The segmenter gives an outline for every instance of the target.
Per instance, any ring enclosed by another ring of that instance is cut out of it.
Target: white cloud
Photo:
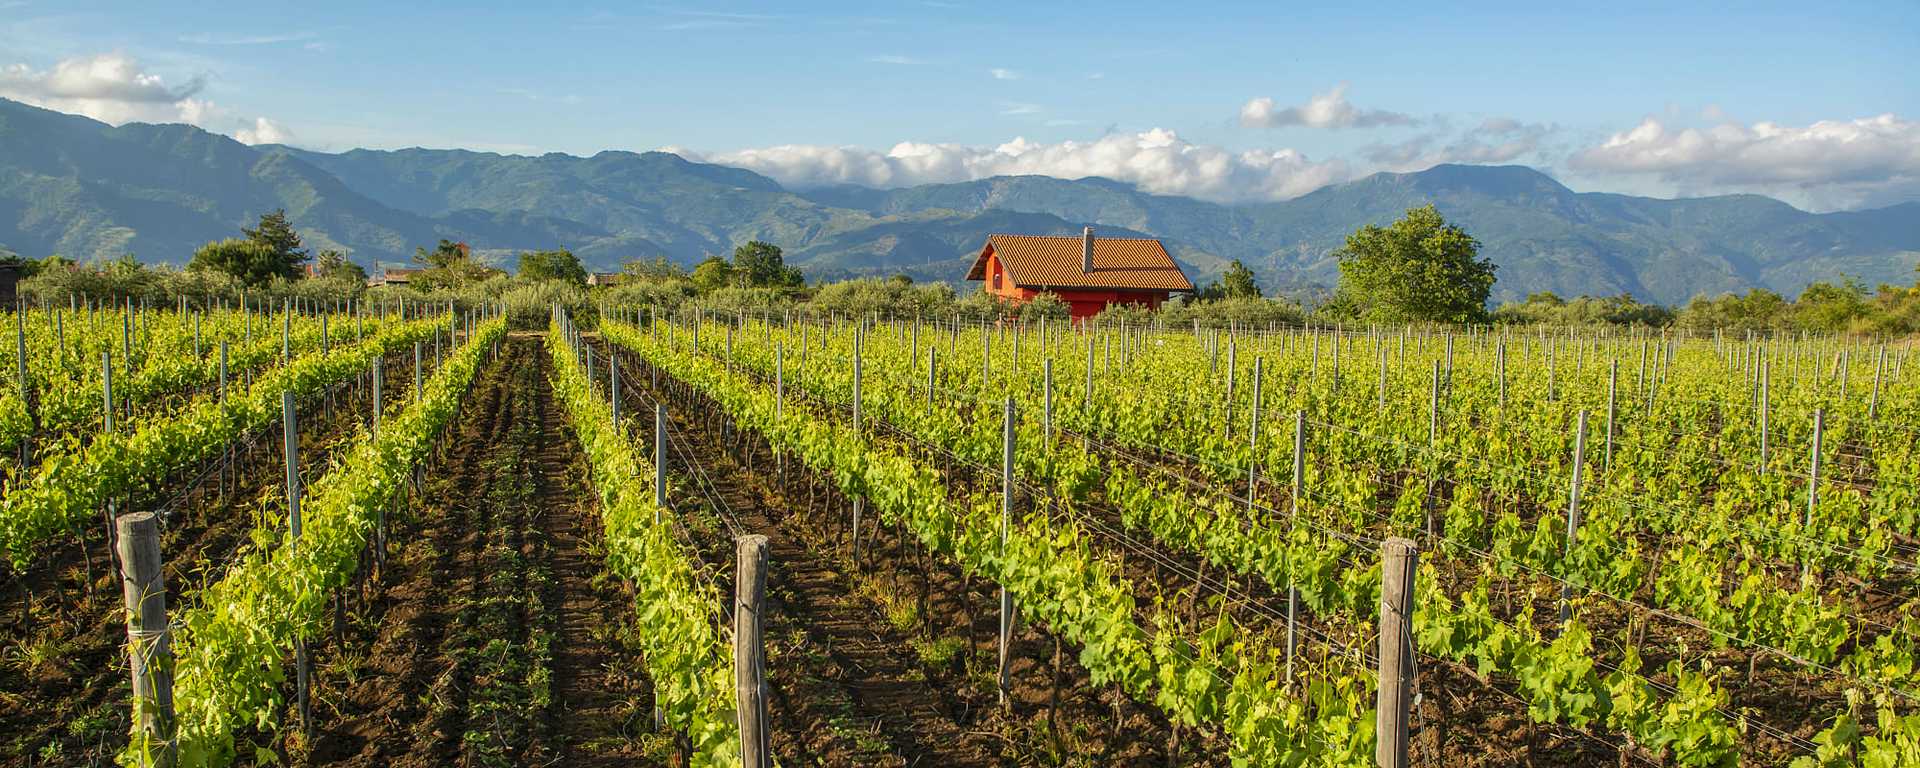
[[[1001,104],[1000,114],[1006,116],[1030,115],[1037,114],[1043,111],[1042,106],[1029,103],[1007,102]]]
[[[207,79],[195,76],[175,85],[126,54],[110,53],[61,60],[48,70],[37,70],[22,62],[0,68],[0,97],[115,124],[134,122],[184,123],[231,135],[246,144],[291,143],[294,134],[283,125],[262,116],[249,121],[238,118],[231,110],[199,96]]]
[[[1013,70],[1002,68],[994,68],[988,71],[994,79],[1001,80],[1018,80],[1022,78],[1021,73]]]
[[[1357,108],[1346,99],[1347,83],[1341,83],[1329,91],[1314,95],[1305,105],[1281,107],[1270,97],[1260,97],[1249,100],[1241,109],[1239,119],[1242,126],[1259,127],[1301,126],[1330,129],[1360,128],[1417,124],[1418,120],[1406,114],[1388,111]]]
[[[137,60],[118,52],[62,60],[49,70],[37,71],[23,62],[0,68],[0,96],[55,110],[79,114],[115,124],[138,120],[196,122],[209,116],[211,105],[193,98],[206,85],[204,77],[194,77],[172,86],[161,76],[145,70]]]
[[[293,134],[284,127],[264,117],[257,117],[252,127],[240,129],[233,134],[234,138],[242,143],[250,145],[273,144],[290,144],[293,140]]]
[[[868,56],[867,61],[874,63],[890,64],[897,65],[909,65],[918,63],[917,60],[907,56],[891,54]]]
[[[1368,161],[1385,170],[1404,171],[1419,170],[1445,163],[1488,164],[1510,163],[1541,151],[1545,140],[1558,129],[1553,125],[1523,122],[1511,118],[1495,117],[1486,119],[1476,127],[1449,138],[1443,133],[1427,133],[1395,144],[1374,144],[1362,149],[1362,154]]]
[[[1735,190],[1756,191],[1784,196],[1820,207],[1837,207],[1920,195],[1920,123],[1884,114],[1851,120],[1825,120],[1801,128],[1762,121],[1748,126],[1728,122],[1709,128],[1675,128],[1651,116],[1632,129],[1614,134],[1598,145],[1573,153],[1568,165],[1586,173],[1654,178],[1683,193],[1694,194]]]
[[[1289,199],[1350,176],[1348,166],[1342,161],[1315,162],[1293,149],[1241,151],[1190,143],[1169,130],[1156,128],[1138,133],[1114,133],[1095,140],[1042,144],[1018,138],[995,147],[903,142],[884,152],[863,148],[808,145],[789,145],[715,153],[700,153],[668,148],[690,159],[747,168],[797,187],[850,183],[881,188],[973,180],[1001,175],[1042,175],[1072,179],[1096,176],[1132,183],[1146,191],[1227,202]]]

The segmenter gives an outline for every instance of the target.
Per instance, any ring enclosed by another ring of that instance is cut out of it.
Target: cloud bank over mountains
[[[885,188],[964,181],[1007,175],[1040,175],[1071,179],[1096,176],[1132,183],[1144,191],[1224,202],[1288,199],[1352,176],[1345,161],[1314,161],[1294,149],[1238,151],[1187,141],[1171,130],[1156,128],[1136,133],[1112,133],[1091,141],[1035,142],[1020,137],[991,148],[948,143],[902,142],[885,151],[843,146],[791,145],[713,153],[667,148],[687,158],[750,169],[797,188],[847,184]]]
[[[162,75],[149,70],[142,62],[124,53],[113,52],[64,59],[41,71],[21,62],[0,66],[0,97],[72,114],[78,114],[115,125],[131,122],[184,123],[229,134],[246,144],[283,143],[291,140],[294,134],[279,123],[260,116],[248,121],[203,96],[209,78],[202,73],[174,83]]]
[[[999,175],[1040,175],[1071,179],[1099,176],[1133,184],[1145,191],[1225,203],[1280,201],[1376,171],[1414,171],[1445,163],[1490,164],[1525,163],[1577,178],[1583,187],[1649,194],[1699,195],[1748,192],[1770,195],[1820,211],[1920,200],[1920,122],[1891,113],[1820,120],[1800,127],[1769,121],[1739,122],[1713,107],[1688,120],[1670,112],[1632,125],[1572,126],[1513,117],[1421,116],[1351,101],[1343,81],[1293,104],[1263,95],[1243,102],[1223,144],[1195,141],[1166,126],[1124,132],[1110,128],[1094,138],[1043,141],[1016,136],[997,145],[903,140],[886,149],[801,143],[742,148],[667,147],[691,159],[747,168],[798,188],[845,184],[884,188],[976,180]],[[110,122],[183,122],[229,135],[246,144],[294,144],[302,137],[298,122],[240,113],[209,98],[210,75],[156,72],[136,57],[116,51],[63,59],[45,66],[0,61],[0,97]],[[1098,121],[1051,117],[1039,103],[1003,99],[992,106],[999,115],[1027,118],[1054,130]],[[294,35],[193,39],[204,45],[294,45],[319,42],[310,32]],[[1299,147],[1335,133],[1362,138],[1338,155],[1311,154]],[[1033,81],[1026,71],[993,67],[986,74],[1012,87]],[[892,54],[871,57],[873,61],[910,67],[920,60]],[[1273,146],[1279,135],[1295,146]]]
[[[1651,176],[1685,193],[1750,189],[1772,190],[1793,189],[1807,196],[1832,200],[1841,205],[1871,204],[1920,198],[1920,123],[1884,114],[1852,120],[1823,120],[1801,128],[1760,121],[1749,126],[1729,121],[1707,128],[1676,128],[1649,117],[1631,130],[1615,133],[1598,145],[1578,151],[1569,158],[1570,168],[1606,174]]]

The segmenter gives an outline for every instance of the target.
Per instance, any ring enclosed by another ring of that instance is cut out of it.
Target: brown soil
[[[603,573],[597,500],[588,484],[586,463],[545,378],[549,363],[538,336],[516,334],[502,344],[500,357],[483,368],[467,405],[411,512],[402,514],[385,575],[368,605],[351,618],[352,636],[338,652],[317,660],[316,731],[297,763],[351,766],[534,765],[633,765],[650,763],[648,727],[651,692],[638,674],[640,663],[621,641],[632,605]]]

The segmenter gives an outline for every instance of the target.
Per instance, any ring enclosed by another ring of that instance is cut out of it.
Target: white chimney
[[[1083,231],[1083,274],[1091,274],[1094,269],[1094,229],[1090,226],[1086,226]]]

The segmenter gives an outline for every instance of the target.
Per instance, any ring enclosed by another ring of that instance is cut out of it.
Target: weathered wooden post
[[[1616,413],[1616,390],[1617,382],[1618,360],[1610,361],[1608,387],[1608,403],[1603,468],[1603,473],[1610,473],[1611,461],[1614,445]]]
[[[666,470],[668,458],[667,453],[667,421],[666,410],[663,403],[656,402],[654,425],[654,468],[655,502],[654,525],[660,525],[663,511],[667,506],[667,487]]]
[[[383,389],[384,371],[383,358],[376,356],[373,361],[371,390],[372,398],[369,434],[373,437],[378,436],[382,413],[384,408]]]
[[[1084,372],[1085,380],[1082,407],[1083,415],[1092,416],[1094,385],[1094,341],[1090,334],[1087,343],[1087,351]]]
[[[33,400],[29,379],[28,354],[24,330],[25,305],[23,300],[16,308],[16,343],[17,381],[23,406],[29,409],[29,418],[31,421]],[[19,449],[19,461],[22,468],[29,467],[31,436],[31,432],[22,439]]]
[[[764,662],[765,654],[762,619],[766,589],[768,539],[765,535],[751,534],[738,538],[736,548],[737,566],[735,587],[734,622],[735,626],[734,651],[735,685],[737,725],[741,741],[741,768],[772,768]]]
[[[1505,407],[1507,398],[1506,393],[1507,392],[1505,371],[1506,351],[1506,342],[1503,338],[1497,345],[1496,358],[1496,377],[1498,381],[1498,406]]]
[[[608,351],[609,391],[612,423],[617,432],[619,430],[620,420],[620,390],[619,367],[617,359],[617,354],[610,344]]]
[[[282,398],[284,455],[286,468],[286,496],[290,535],[290,547],[297,548],[302,534],[301,499],[302,490],[299,466],[297,420],[294,394],[290,391],[283,391]],[[310,661],[308,657],[306,642],[303,638],[295,638],[296,688],[298,707],[303,730],[312,728],[309,691],[310,675]]]
[[[1418,549],[1412,540],[1401,537],[1392,537],[1383,542],[1383,567],[1378,629],[1378,656],[1376,711],[1376,765],[1380,768],[1406,768],[1408,764],[1408,719],[1413,681],[1413,646],[1411,637],[1415,571],[1417,567]]]
[[[1759,473],[1765,475],[1768,471],[1769,416],[1770,406],[1770,360],[1763,357],[1760,363],[1760,400],[1758,408],[1758,449]]]
[[[413,349],[413,379],[412,398],[415,403],[419,402],[422,397],[423,373],[423,342],[415,341]]]
[[[1053,443],[1053,361],[1050,355],[1044,360],[1043,369],[1043,448],[1049,452]]]
[[[1585,443],[1588,430],[1588,411],[1579,411],[1571,472],[1569,497],[1566,520],[1564,556],[1570,558],[1574,548],[1580,523],[1580,503]],[[1573,588],[1570,582],[1563,581],[1559,611],[1559,622],[1564,625],[1570,617],[1570,603]]]
[[[1814,412],[1814,423],[1809,462],[1808,501],[1803,522],[1802,536],[1812,538],[1811,527],[1817,503],[1824,424],[1824,408],[1816,408]],[[1803,561],[1802,578],[1810,571],[1811,559]]]
[[[861,333],[856,329],[854,336],[854,352],[852,379],[852,424],[856,438],[863,436],[862,409],[862,368],[863,346]],[[859,546],[861,525],[864,508],[864,494],[855,494],[852,501],[852,523],[849,543],[850,555],[856,568],[859,566]]]
[[[1376,342],[1378,354],[1378,376],[1377,387],[1378,409],[1383,415],[1386,409],[1387,367],[1387,356],[1384,344]]]
[[[1247,502],[1247,509],[1250,516],[1256,506],[1257,477],[1259,462],[1259,433],[1261,401],[1262,397],[1263,357],[1256,356],[1252,382],[1252,400],[1250,408],[1249,431],[1250,458],[1248,476],[1249,480]]]
[[[1304,474],[1307,418],[1304,410],[1297,410],[1295,414],[1292,473],[1290,528],[1298,525],[1305,488]],[[1292,564],[1289,560],[1288,569],[1287,600],[1287,632],[1286,636],[1287,668],[1286,684],[1290,689],[1293,679],[1294,657],[1297,646],[1297,611],[1298,593],[1292,571]]]
[[[1007,397],[1003,405],[1003,442],[1001,547],[1004,552],[1010,533],[1010,522],[1014,504],[1014,461],[1016,426],[1013,398]],[[1015,618],[1013,597],[1003,584],[1000,589],[1000,618],[998,630],[999,651],[998,658],[997,685],[999,702],[1004,709],[1011,710],[1010,687],[1011,643]]]
[[[1878,349],[1874,381],[1868,411],[1868,419],[1871,420],[1877,417],[1877,406],[1882,386],[1886,365],[1886,348],[1883,343]]]
[[[116,521],[123,599],[127,615],[128,650],[133,698],[132,753],[141,758],[139,765],[163,768],[173,765],[176,758],[174,736],[173,663],[157,517],[151,512],[143,511],[120,516]]]
[[[1435,360],[1432,365],[1432,372],[1430,393],[1429,434],[1429,446],[1437,445],[1437,432],[1438,416],[1440,405],[1440,388],[1441,366],[1440,361]]]

